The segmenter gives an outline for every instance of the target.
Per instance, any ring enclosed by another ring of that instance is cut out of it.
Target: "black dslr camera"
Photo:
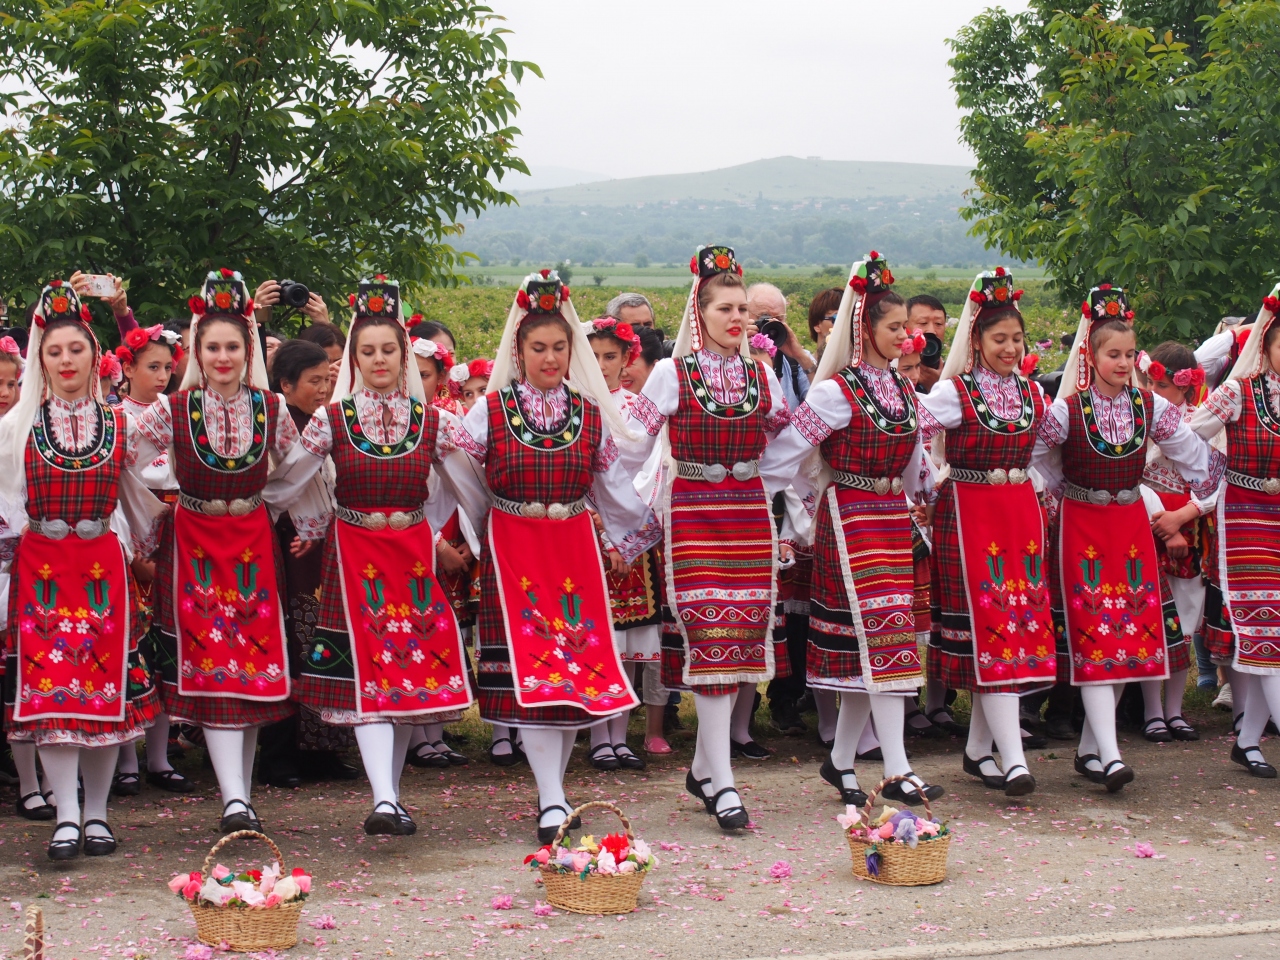
[[[281,306],[288,307],[296,310],[300,310],[307,305],[311,291],[305,284],[287,279],[279,280]]]
[[[924,334],[926,343],[921,353],[921,364],[932,369],[939,369],[942,364],[943,342],[936,334],[929,332]]]

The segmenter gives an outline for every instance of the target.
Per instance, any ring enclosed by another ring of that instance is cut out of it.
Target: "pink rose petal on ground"
[[[491,901],[491,908],[495,910],[511,910],[513,903],[513,899],[511,895],[494,896]]]
[[[332,915],[324,914],[309,921],[309,925],[316,929],[336,929],[337,924],[335,919]]]
[[[536,901],[535,905],[532,909],[534,916],[541,917],[551,916],[554,912],[552,907],[547,903],[540,901]]]
[[[779,860],[770,867],[770,877],[779,880],[791,878],[792,873],[792,868],[788,861],[783,860]]]

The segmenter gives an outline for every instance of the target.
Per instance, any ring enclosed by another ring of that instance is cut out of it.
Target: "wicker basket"
[[[558,909],[581,914],[598,915],[631,913],[637,908],[639,893],[646,871],[610,875],[590,874],[585,879],[576,874],[563,873],[544,865],[540,869],[549,904]],[[604,801],[592,801],[577,807],[565,819],[551,845],[553,849],[562,842],[573,818],[590,809],[604,809],[616,814],[622,823],[627,839],[633,843],[635,838],[629,820],[615,804]]]
[[[296,945],[298,938],[297,931],[304,902],[300,899],[267,908],[255,907],[216,906],[198,901],[188,902],[197,925],[197,937],[202,943],[216,947],[224,942],[232,951],[245,952],[289,948]],[[256,831],[244,830],[231,833],[218,840],[207,855],[202,870],[202,881],[208,877],[223,846],[236,839],[245,838],[259,839],[268,846],[283,871],[284,865],[282,853],[272,839]]]
[[[915,848],[899,842],[874,842],[846,831],[846,835],[852,855],[852,871],[855,877],[882,884],[910,886],[935,884],[945,880],[950,840],[950,833],[919,842]],[[877,795],[888,785],[909,778],[898,776],[885,779],[869,795],[863,811],[864,823],[868,825],[872,822],[872,806]],[[882,858],[877,877],[870,875],[866,865],[866,857],[874,848]],[[926,815],[932,820],[932,812],[928,799],[922,796]]]
[[[32,905],[27,907],[25,914],[25,931],[23,947],[22,960],[45,960],[45,943],[44,924],[42,911],[39,906]]]

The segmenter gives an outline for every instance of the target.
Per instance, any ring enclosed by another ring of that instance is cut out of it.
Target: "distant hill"
[[[711,171],[599,181],[543,190],[520,191],[523,207],[543,203],[575,205],[618,206],[679,201],[725,201],[745,203],[760,201],[794,203],[809,200],[891,198],[922,199],[942,196],[957,198],[972,185],[968,168],[963,166],[809,159],[778,157]]]

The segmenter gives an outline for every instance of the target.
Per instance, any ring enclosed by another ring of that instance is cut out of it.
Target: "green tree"
[[[1280,181],[1280,147],[1271,131],[1280,115],[1280,91],[1274,63],[1280,50],[1280,5],[1273,0],[1218,4],[1215,0],[1152,0],[1107,6],[1040,0],[1019,16],[990,10],[970,23],[952,43],[954,86],[964,115],[961,134],[977,154],[976,188],[962,214],[974,222],[973,232],[1017,258],[1043,262],[1063,300],[1078,300],[1086,288],[1105,279],[1128,285],[1135,295],[1140,319],[1156,333],[1204,334],[1221,315],[1255,308],[1280,268],[1280,227],[1275,218]]]
[[[293,0],[13,0],[0,9],[0,91],[0,103],[14,123],[0,135],[0,297],[30,301],[43,279],[80,269],[122,275],[139,318],[156,319],[182,312],[183,299],[211,266],[233,266],[253,282],[283,276],[301,280],[337,301],[359,277],[377,271],[417,284],[454,282],[453,268],[467,256],[453,247],[460,214],[514,201],[497,183],[508,171],[528,172],[513,150],[517,104],[511,85],[537,66],[508,58],[502,29],[488,8],[466,0],[363,0],[359,3],[309,3]]]

